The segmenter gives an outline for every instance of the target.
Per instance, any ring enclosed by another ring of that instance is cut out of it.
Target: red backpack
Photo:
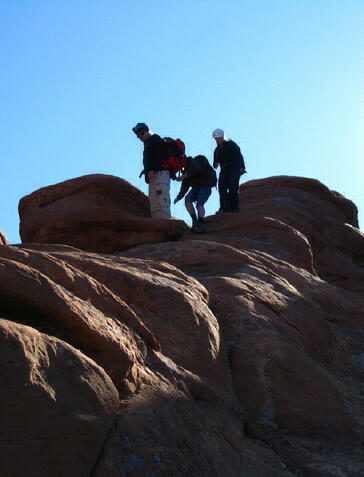
[[[167,152],[166,159],[161,162],[161,168],[169,170],[171,179],[175,179],[179,173],[183,173],[184,169],[186,165],[185,146],[182,140],[178,139],[173,139],[169,137],[165,137],[164,140],[166,146]]]

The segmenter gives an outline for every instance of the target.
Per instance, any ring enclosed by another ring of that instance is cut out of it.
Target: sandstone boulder
[[[359,443],[362,433],[363,402],[362,398],[363,356],[362,337],[364,300],[362,292],[364,282],[363,235],[356,227],[356,209],[354,205],[316,181],[300,178],[271,178],[242,186],[240,193],[241,214],[221,214],[206,218],[205,235],[184,234],[180,242],[145,245],[123,252],[122,256],[169,262],[203,284],[209,292],[209,306],[218,320],[223,341],[227,348],[235,392],[241,405],[246,433],[249,437],[269,442],[291,471],[304,476],[345,476],[363,475],[362,456]]]
[[[242,473],[258,477],[358,477],[364,475],[361,447],[363,404],[363,235],[357,228],[355,205],[316,181],[303,178],[276,177],[245,183],[240,190],[240,213],[211,216],[206,219],[206,234],[197,236],[186,230],[177,242],[163,239],[130,248],[126,242],[115,242],[114,254],[92,253],[82,241],[82,250],[67,245],[39,243],[0,247],[0,315],[5,323],[42,337],[45,343],[56,343],[79,356],[81,381],[90,367],[98,370],[119,394],[120,406],[108,408],[115,417],[112,428],[106,436],[91,473],[85,474],[91,459],[81,468],[77,459],[83,459],[83,439],[69,453],[67,464],[68,476],[91,475],[95,477],[152,476],[240,477]],[[46,390],[53,389],[54,375],[62,382],[62,369],[48,359],[54,374],[37,372]],[[28,352],[30,362],[39,362],[46,353],[33,347]],[[58,421],[57,414],[63,412],[61,399],[55,402],[54,422],[67,425],[67,419]],[[39,477],[57,474],[56,458]],[[18,453],[28,449],[21,439],[14,445]],[[73,399],[82,403],[79,388],[75,385]],[[7,427],[3,439],[6,453],[10,431]],[[134,213],[133,217],[153,224],[152,219]],[[42,461],[43,448],[30,450]],[[105,188],[102,184],[99,203],[104,204]],[[93,380],[102,394],[105,385]],[[97,238],[93,247],[102,247],[102,241]],[[17,392],[10,388],[7,401]],[[162,222],[155,223],[156,230],[164,227]],[[20,338],[16,350],[24,347]],[[11,348],[6,355],[18,355]],[[46,225],[40,235],[45,238]]]
[[[179,477],[189,476],[200,477],[224,476],[239,477],[243,468],[246,475],[264,477],[292,477],[293,475],[275,452],[266,444],[246,437],[240,422],[238,408],[229,400],[217,399],[200,385],[198,389],[194,388],[191,396],[184,385],[185,373],[177,369],[170,360],[162,358],[155,353],[148,358],[149,368],[148,375],[144,375],[142,379],[143,385],[140,391],[123,404],[95,472],[95,477],[129,475],[140,477],[144,476]]]
[[[118,394],[111,380],[102,369],[76,349],[57,339],[38,332],[33,328],[17,324],[0,318],[0,361],[1,365],[0,382],[1,421],[0,432],[0,451],[1,475],[5,477],[10,475],[34,477],[53,475],[68,477],[72,475],[89,476],[96,463],[106,437],[113,423],[119,404]]]
[[[220,383],[229,384],[229,377],[226,372],[220,341],[219,325],[208,306],[208,293],[202,285],[170,264],[153,264],[144,260],[90,254],[67,246],[40,245],[7,247],[0,250],[0,307],[15,321],[32,326],[43,332],[62,339],[80,349],[104,368],[117,386],[127,386],[135,363],[143,361],[147,345],[158,352],[161,348],[163,353],[180,365],[199,375]]]
[[[0,245],[7,245],[9,244],[8,240],[2,231],[0,229]]]
[[[151,243],[177,239],[187,227],[183,221],[151,218],[149,200],[144,194],[125,180],[112,176],[98,174],[84,176],[40,189],[21,199],[19,205],[20,227],[20,235],[23,243],[51,243],[66,244],[88,251],[108,253],[126,249],[139,244]]]
[[[364,234],[358,229],[357,208],[353,203],[336,192],[331,191],[317,180],[299,177],[278,176],[265,179],[250,181],[240,186],[240,213],[227,213],[206,217],[205,229],[209,240],[230,245],[241,250],[261,251],[319,276],[323,279],[349,290],[364,292]],[[186,232],[180,240],[205,240],[205,235],[197,236]]]
[[[277,176],[265,179],[247,182],[240,187],[240,208],[243,212],[247,210],[257,216],[268,216],[272,219],[283,221],[287,225],[302,234],[310,244],[313,257],[313,266],[319,276],[329,282],[354,291],[364,290],[363,286],[364,276],[363,272],[364,262],[364,235],[358,230],[357,209],[353,203],[338,193],[330,190],[324,185],[316,180],[300,177]],[[326,259],[328,255],[332,256],[330,260]],[[299,264],[289,261],[293,264]]]
[[[361,331],[363,298],[360,294],[342,290],[323,281],[314,275],[258,251],[245,252],[220,243],[198,240],[138,247],[122,254],[126,256],[168,261],[199,280],[209,291],[210,307],[218,319],[224,341],[230,347],[230,361],[236,392],[243,405],[250,399],[254,410],[249,411],[250,423],[264,419],[264,389],[271,395],[273,385],[279,395],[278,402],[286,402],[285,394],[291,378],[289,374],[283,374],[285,381],[281,382],[272,377],[270,371],[252,373],[252,366],[260,367],[268,358],[263,359],[259,347],[266,346],[269,357],[280,369],[296,367],[299,374],[302,367],[316,366],[318,375],[317,382],[332,382],[325,385],[337,407],[330,418],[325,410],[328,405],[326,400],[317,400],[316,412],[312,412],[312,389],[301,378],[295,382],[295,388],[301,397],[300,412],[304,414],[307,421],[300,430],[315,428],[316,432],[337,431],[338,414],[343,418],[341,431],[343,435],[356,430],[352,417],[343,404],[352,400],[352,394],[356,395],[357,422],[361,413],[358,369],[349,356],[342,358],[349,345],[352,355],[360,354],[360,338],[354,336]],[[341,381],[345,374],[350,374],[351,385],[346,378],[346,388],[342,388]],[[284,422],[283,429],[289,429],[289,423],[281,416]],[[273,355],[274,343],[278,346],[279,352]],[[321,415],[323,420],[320,425],[315,424]],[[297,413],[295,424],[299,426],[299,417]],[[235,360],[246,365],[238,364],[235,372]],[[289,406],[280,406],[282,412]],[[248,355],[254,364],[249,364]],[[238,384],[245,379],[244,385]],[[305,395],[308,399],[305,407]]]
[[[50,475],[85,476],[90,474],[116,476],[132,473],[138,476],[158,470],[159,475],[215,475],[225,473],[238,477],[242,466],[264,477],[290,477],[286,467],[268,446],[246,438],[239,416],[239,405],[234,395],[227,357],[221,342],[218,323],[208,307],[209,296],[204,286],[172,265],[144,260],[87,253],[67,246],[35,244],[31,246],[4,247],[0,253],[0,312],[6,330],[12,329],[11,345],[2,346],[1,360],[5,371],[3,385],[5,402],[13,402],[9,415],[12,423],[21,403],[26,404],[18,416],[19,426],[5,425],[1,434],[0,447],[8,475],[45,477]],[[101,396],[106,402],[105,428],[98,421],[97,415],[103,416],[101,404],[96,417],[90,410]],[[10,407],[3,405],[1,419],[5,422]],[[116,391],[122,400],[116,417]],[[104,436],[112,421],[113,415],[115,419],[112,432]],[[88,375],[98,369],[98,378]],[[18,380],[8,379],[14,371]],[[74,375],[66,368],[72,364]],[[32,413],[39,405],[42,412]],[[15,462],[15,455],[25,456]],[[9,344],[9,332],[5,331],[6,336]],[[25,357],[21,363],[18,354]],[[26,392],[20,387],[26,383]]]

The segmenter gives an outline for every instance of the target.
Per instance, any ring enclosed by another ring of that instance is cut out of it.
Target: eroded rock
[[[37,218],[42,216],[43,203],[39,192],[23,203],[24,227],[33,242],[48,241],[51,205],[74,208],[78,199],[92,205],[97,221],[92,248],[87,241],[85,224],[76,213],[74,223],[65,221],[53,236],[62,243],[64,236],[80,229],[79,249],[64,245],[36,243],[13,247],[0,247],[0,315],[14,326],[25,328],[80,355],[80,377],[88,372],[88,362],[106,378],[121,400],[118,412],[112,406],[110,413],[115,419],[92,471],[94,477],[129,475],[137,476],[241,476],[242,469],[248,476],[271,477],[305,476],[356,477],[364,475],[360,439],[362,435],[363,391],[363,235],[357,228],[355,205],[312,179],[280,177],[248,182],[240,190],[240,214],[218,214],[206,219],[206,234],[198,236],[185,231],[179,241],[167,241],[166,235],[139,241],[116,240],[108,251],[124,250],[111,256],[89,251],[103,249],[103,224],[96,208],[118,209],[114,197],[107,199],[105,176],[101,176],[96,193],[91,178],[67,181],[66,193],[51,188],[45,195],[44,210],[45,222],[37,229]],[[136,222],[160,229],[176,221],[155,222],[143,215],[143,205],[125,223],[131,232]],[[89,464],[79,468],[76,446],[67,463],[69,477],[82,475]],[[118,236],[117,227],[107,225],[109,237]],[[51,389],[53,380],[46,374],[44,387]],[[29,353],[31,360],[41,360],[33,348]],[[54,374],[62,381],[58,365],[52,367]],[[20,440],[16,446],[19,453],[26,447]],[[81,183],[86,187],[81,192],[77,188]],[[76,385],[74,399],[79,399]]]
[[[0,245],[8,245],[9,243],[7,238],[4,233],[0,230]]]
[[[96,463],[107,435],[112,426],[119,404],[118,394],[111,380],[103,370],[77,350],[64,342],[41,333],[32,328],[0,318],[0,361],[1,365],[0,382],[1,423],[0,430],[0,449],[1,475],[6,476],[12,475],[34,477],[53,475],[68,477],[72,475],[86,476],[90,474]]]
[[[40,189],[27,196],[22,198],[19,204],[20,226],[20,235],[23,243],[42,243],[65,244],[89,251],[107,253],[127,249],[139,244],[151,243],[177,239],[188,227],[183,221],[151,218],[149,200],[142,192],[123,179],[112,176],[98,174],[84,176]]]

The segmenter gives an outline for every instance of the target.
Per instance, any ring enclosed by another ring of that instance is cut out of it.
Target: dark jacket
[[[204,187],[212,187],[211,181],[211,177],[207,169],[202,165],[204,161],[208,161],[207,157],[201,156],[196,156],[196,158],[188,158],[185,170],[187,176],[182,182],[180,190],[176,198],[177,202],[178,201],[183,198],[191,186],[194,189],[200,189]]]
[[[243,156],[239,147],[234,141],[230,140],[225,140],[224,142],[216,147],[214,153],[214,165],[219,164],[222,168],[236,164],[240,163],[240,169],[245,170],[245,165]]]
[[[149,139],[144,142],[143,161],[144,171],[147,182],[147,176],[149,171],[158,171],[162,170],[161,163],[162,160],[166,160],[167,156],[167,149],[165,143],[161,137],[157,134],[153,134]]]

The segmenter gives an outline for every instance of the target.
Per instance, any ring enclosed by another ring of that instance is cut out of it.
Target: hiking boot
[[[193,231],[196,233],[204,233],[203,221],[199,219],[196,223],[194,227],[193,226]]]
[[[192,232],[195,233],[199,234],[204,233],[204,229],[202,224],[196,223],[196,225],[192,228]]]

